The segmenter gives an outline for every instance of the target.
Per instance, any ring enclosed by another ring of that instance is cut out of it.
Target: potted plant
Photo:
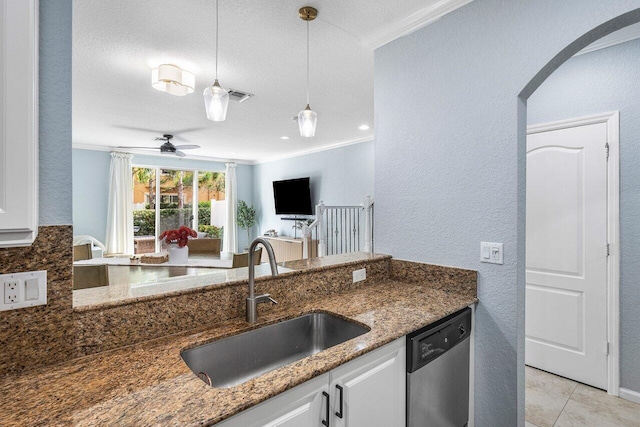
[[[181,226],[177,229],[167,230],[160,234],[159,239],[167,245],[167,251],[169,255],[169,262],[173,264],[186,264],[188,261],[188,250],[187,243],[189,239],[197,237],[197,233],[196,231],[185,226]]]
[[[256,210],[253,206],[249,206],[241,199],[238,204],[236,223],[239,227],[246,229],[248,237],[247,245],[251,245],[250,244],[252,240],[250,234],[251,228],[255,225],[256,219]]]

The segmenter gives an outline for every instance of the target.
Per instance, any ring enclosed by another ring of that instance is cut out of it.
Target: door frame
[[[619,321],[620,254],[620,238],[619,227],[620,219],[619,200],[620,196],[619,183],[619,165],[620,161],[619,144],[619,110],[600,114],[581,117],[528,126],[526,135],[599,123],[605,123],[607,127],[608,158],[607,167],[607,238],[609,246],[609,255],[607,259],[607,340],[608,344],[607,367],[607,391],[609,395],[619,396],[620,389],[619,354]]]

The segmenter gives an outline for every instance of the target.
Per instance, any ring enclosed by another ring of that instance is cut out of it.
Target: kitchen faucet
[[[249,296],[246,300],[246,320],[250,323],[255,323],[257,318],[257,304],[270,301],[274,304],[278,303],[269,294],[255,295],[255,264],[254,260],[255,254],[254,249],[258,244],[262,244],[266,250],[268,255],[272,276],[277,276],[278,272],[273,249],[270,243],[262,238],[258,237],[251,244],[249,248],[248,259],[248,276]]]

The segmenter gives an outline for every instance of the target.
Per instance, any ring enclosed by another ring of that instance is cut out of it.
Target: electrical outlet
[[[47,276],[46,271],[35,271],[4,274],[0,274],[0,288],[4,298],[0,299],[0,311],[13,310],[47,304]]]
[[[353,283],[366,280],[366,268],[362,268],[364,269],[354,270],[352,274],[353,276]]]
[[[20,299],[19,290],[19,280],[10,280],[4,282],[4,304],[13,304],[18,303]]]

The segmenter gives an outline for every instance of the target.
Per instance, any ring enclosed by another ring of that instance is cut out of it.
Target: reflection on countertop
[[[151,264],[139,265],[123,265],[129,258],[117,261],[112,261],[107,265],[109,285],[73,290],[73,308],[77,310],[118,305],[127,302],[134,302],[161,297],[203,287],[227,284],[249,279],[247,267],[233,269],[227,268],[204,268],[200,265],[203,261],[199,259],[192,265]],[[277,264],[279,274],[290,273],[296,271],[321,270],[341,265],[357,264],[365,261],[378,260],[391,257],[388,255],[359,252],[285,262]],[[256,278],[272,275],[268,263],[263,263],[255,267]],[[96,260],[75,262],[74,265],[96,264]],[[222,255],[218,260],[226,258]]]
[[[137,300],[149,297],[162,296],[195,288],[244,280],[248,280],[248,271],[247,267],[232,269],[221,269],[175,266],[135,266],[119,266],[109,265],[108,269],[109,275],[109,285],[73,291],[73,307],[78,308],[121,303],[126,301]],[[256,277],[269,276],[271,272],[268,264],[262,264],[255,267]],[[290,268],[279,266],[278,270],[279,274],[294,271]]]

